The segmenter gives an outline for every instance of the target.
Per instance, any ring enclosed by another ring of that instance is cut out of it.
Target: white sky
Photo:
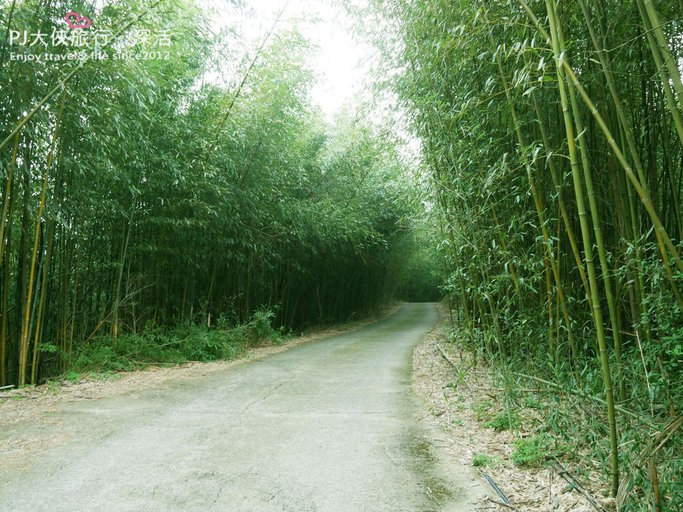
[[[345,103],[350,102],[363,91],[363,85],[368,74],[366,61],[372,53],[371,47],[356,40],[351,34],[350,29],[351,23],[341,7],[333,5],[334,0],[289,0],[287,7],[275,30],[277,32],[295,26],[315,46],[319,48],[311,64],[318,77],[318,82],[311,92],[313,101],[318,105],[330,121],[334,115]],[[242,9],[236,9],[229,0],[199,0],[200,5],[212,7],[220,13],[220,19],[213,21],[214,26],[235,27],[252,41],[245,41],[247,48],[242,49],[252,54],[262,41],[278,14],[285,4],[287,0],[244,0]]]

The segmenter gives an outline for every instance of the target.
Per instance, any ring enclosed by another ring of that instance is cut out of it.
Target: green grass
[[[522,467],[538,467],[544,464],[546,460],[552,457],[563,457],[569,448],[567,445],[559,444],[547,434],[542,433],[538,435],[516,441],[512,455],[512,459],[515,465]]]
[[[77,382],[81,380],[82,376],[79,372],[73,371],[69,371],[64,374],[63,378],[68,381],[71,382]]]
[[[485,423],[485,426],[492,428],[497,431],[512,430],[519,429],[520,425],[520,421],[518,416],[512,412],[509,413],[503,412],[494,417],[493,419]]]
[[[490,400],[484,400],[476,404],[475,410],[476,416],[478,421],[482,421],[488,414],[488,413],[493,406],[493,402]]]
[[[150,365],[171,365],[191,361],[206,362],[220,360],[229,360],[241,357],[251,348],[267,344],[279,344],[283,342],[283,337],[280,332],[272,328],[273,313],[266,310],[259,310],[252,317],[250,321],[244,324],[230,327],[224,324],[215,329],[188,323],[169,329],[150,327],[142,332],[121,334],[115,339],[104,336],[93,339],[89,344],[82,346],[72,359],[61,379],[73,382],[80,380],[86,373],[98,379],[112,378],[118,372],[140,369]]]
[[[472,463],[473,467],[496,467],[500,464],[500,460],[498,457],[492,456],[486,454],[478,453],[473,456]]]

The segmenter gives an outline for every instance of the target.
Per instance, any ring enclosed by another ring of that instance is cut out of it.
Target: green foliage
[[[154,38],[170,32],[172,45],[163,48],[162,58],[116,58],[116,46],[137,57],[143,56],[148,44],[117,41],[101,49],[109,58],[89,61],[69,76],[78,62],[25,62],[9,59],[9,45],[0,40],[0,89],[0,141],[5,140],[23,113],[45,100],[17,138],[17,157],[12,159],[14,139],[0,148],[1,235],[0,256],[7,271],[0,276],[0,307],[6,323],[0,382],[16,382],[21,371],[38,381],[64,371],[68,365],[125,370],[141,364],[236,357],[248,346],[275,339],[271,325],[282,332],[309,324],[342,321],[368,312],[399,293],[399,276],[411,276],[411,287],[427,297],[418,280],[424,279],[433,291],[432,261],[423,266],[412,256],[413,222],[425,208],[410,191],[407,166],[393,139],[365,116],[349,110],[329,124],[309,97],[315,77],[310,67],[311,44],[297,31],[278,26],[261,50],[244,46],[238,23],[218,35],[195,23],[203,9],[193,0],[172,0],[151,5],[135,0],[112,0],[97,4],[57,1],[36,7],[30,2],[17,2],[10,20],[10,4],[0,4],[3,39],[6,29],[47,33],[64,28],[63,12],[75,10],[90,17],[98,31],[112,31],[135,22],[121,38],[135,40],[141,31]],[[36,205],[47,170],[46,204],[41,220]],[[19,53],[68,51],[39,44],[18,49]],[[37,270],[29,303],[27,293],[31,268]],[[70,79],[51,96],[43,96],[68,75]],[[57,150],[48,170],[46,159],[53,141]],[[236,21],[243,17],[239,5],[233,6]],[[36,336],[39,341],[35,366],[32,359]],[[417,271],[402,272],[404,262]]]
[[[493,406],[493,402],[490,400],[483,400],[478,402],[476,406],[475,411],[477,418],[477,420],[481,421],[489,415],[489,412]]]
[[[513,412],[504,412],[497,415],[492,419],[484,424],[487,427],[493,428],[496,431],[513,430],[519,429],[520,425],[520,421],[518,416]]]
[[[254,313],[249,322],[234,327],[210,329],[190,323],[185,323],[174,328],[149,328],[140,333],[123,334],[114,339],[110,337],[99,337],[80,349],[78,354],[72,364],[70,372],[93,373],[103,374],[107,372],[127,371],[153,364],[158,365],[181,363],[187,361],[203,361],[228,360],[240,357],[250,348],[263,344],[277,343],[280,338],[279,332],[273,329],[270,323],[275,316],[271,310],[262,309]]]
[[[73,383],[78,382],[80,381],[82,377],[81,373],[74,371],[70,371],[66,373],[65,372],[64,378],[65,380]]]
[[[512,459],[515,464],[522,467],[536,467],[542,465],[553,453],[551,440],[546,435],[543,434],[519,440],[515,442],[515,448],[512,454]]]
[[[379,86],[392,91],[422,146],[421,158],[432,184],[433,249],[444,274],[442,289],[447,295],[461,343],[499,368],[542,378],[578,394],[559,395],[557,407],[544,410],[548,432],[594,453],[614,495],[626,475],[640,478],[623,505],[643,511],[652,503],[637,498],[654,493],[645,469],[630,466],[643,448],[641,440],[658,434],[682,408],[683,282],[679,273],[681,265],[683,125],[680,115],[682,87],[676,64],[683,56],[678,34],[683,4],[676,2],[515,1],[511,2],[375,0],[366,11],[357,7],[357,17],[384,57]],[[660,487],[678,482],[674,452],[680,444],[671,438],[656,461]],[[550,450],[536,438],[518,448],[520,461]],[[515,427],[505,414],[494,419],[482,408],[477,416],[500,428]],[[609,405],[611,398],[650,424],[629,421]],[[681,497],[672,492],[662,498],[662,508],[681,509]]]
[[[472,461],[472,465],[475,467],[495,467],[499,465],[500,461],[498,457],[488,455],[482,453],[478,453],[473,456]]]

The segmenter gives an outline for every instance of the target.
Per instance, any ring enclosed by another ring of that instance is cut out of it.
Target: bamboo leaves
[[[649,368],[657,367],[663,391],[682,381],[666,370],[666,362],[677,359],[664,328],[682,336],[680,229],[681,173],[671,167],[683,161],[680,80],[679,6],[640,0],[633,6],[611,1],[597,3],[517,0],[512,2],[411,2],[392,0],[386,10],[399,30],[395,40],[377,43],[395,65],[395,87],[423,144],[424,162],[434,180],[444,263],[451,272],[446,287],[458,308],[464,331],[478,348],[506,367],[530,365],[550,378],[604,396],[606,409],[605,444],[609,446],[605,471],[612,494],[617,490],[620,469],[632,454],[622,439],[635,439],[639,434],[619,413],[621,400],[637,401],[639,413],[652,416],[649,425],[658,425],[682,395],[667,390],[655,406],[650,398],[652,371],[647,370],[643,381],[643,354],[650,353]],[[677,462],[670,460],[663,464],[670,482]],[[434,42],[448,41],[434,55]]]
[[[274,24],[256,56],[231,87],[205,80],[212,66],[206,57],[237,58],[239,49],[225,47],[220,35],[205,34],[190,13],[199,9],[191,0],[157,2],[150,7],[130,0],[104,3],[94,22],[154,33],[173,29],[172,44],[165,59],[111,59],[79,65],[64,77],[57,66],[38,71],[33,65],[6,61],[0,72],[1,84],[14,84],[0,103],[3,171],[0,229],[1,287],[0,373],[3,383],[33,384],[64,370],[79,357],[82,348],[101,336],[118,349],[123,335],[190,322],[210,327],[245,321],[261,307],[277,310],[276,323],[289,328],[315,321],[343,320],[385,301],[398,287],[394,281],[413,246],[406,243],[410,217],[422,206],[407,197],[406,168],[392,142],[370,123],[353,114],[330,127],[308,98],[314,77],[308,63],[310,44],[297,32]],[[18,3],[13,18],[52,28],[64,3],[55,1],[37,14]],[[145,15],[157,6],[161,15]],[[22,111],[21,122],[14,121],[15,112]]]

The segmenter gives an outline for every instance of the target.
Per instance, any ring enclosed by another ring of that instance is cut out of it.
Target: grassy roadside
[[[271,326],[272,315],[267,311],[258,311],[246,324],[230,327],[219,324],[210,330],[194,325],[186,325],[171,329],[148,329],[142,333],[121,335],[115,340],[108,337],[95,338],[77,353],[60,374],[40,385],[8,390],[0,392],[0,426],[12,417],[12,423],[26,415],[20,408],[30,403],[33,409],[39,402],[66,399],[94,399],[123,393],[157,385],[166,380],[178,378],[192,378],[285,350],[297,345],[356,330],[390,315],[398,309],[400,303],[390,303],[363,316],[343,323],[313,326],[302,332],[284,332]]]
[[[183,324],[173,328],[149,327],[138,333],[126,333],[114,338],[106,336],[94,338],[91,342],[81,345],[75,354],[63,358],[64,362],[63,372],[52,380],[78,382],[85,376],[96,377],[106,377],[118,372],[124,372],[144,369],[149,366],[172,366],[189,362],[205,362],[236,359],[244,356],[249,350],[257,347],[283,344],[294,335],[273,328],[271,324],[274,314],[271,310],[257,310],[248,322],[240,325],[229,325],[221,321],[212,329],[194,324]]]

